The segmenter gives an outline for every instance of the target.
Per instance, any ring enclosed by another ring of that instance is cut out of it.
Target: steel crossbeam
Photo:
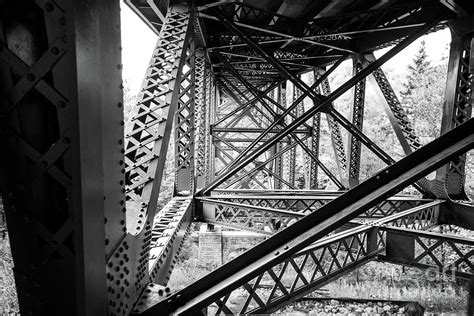
[[[202,217],[205,222],[209,222],[235,228],[263,233],[272,234],[283,229],[308,214],[317,210],[326,204],[334,200],[337,196],[306,197],[284,196],[255,196],[235,195],[225,196],[215,195],[208,198],[199,198],[197,202],[202,204],[203,212]],[[429,202],[430,200],[396,197],[392,197],[374,206],[358,216],[358,219],[363,220],[383,218],[402,212],[406,210]]]
[[[403,228],[396,228],[386,227],[382,228],[386,235],[386,254],[376,258],[381,261],[416,267],[423,269],[428,269],[435,273],[442,273],[454,278],[471,279],[474,266],[474,242],[470,239],[446,235],[437,233],[425,232]]]
[[[298,212],[259,206],[245,205],[227,201],[221,201],[213,199],[199,198],[199,203],[202,203],[203,221],[230,227],[263,233],[272,234],[291,225],[295,221],[303,217],[303,213]]]
[[[152,314],[157,311],[168,313],[173,312],[187,314],[198,311],[215,302],[222,302],[223,297],[227,299],[232,291],[239,287],[249,283],[253,278],[260,278],[272,267],[285,261],[342,224],[354,218],[382,200],[385,196],[393,194],[420,177],[434,170],[456,156],[474,147],[474,119],[471,119],[408,156],[346,193],[339,198],[308,215],[302,220],[296,222],[288,228],[274,235],[237,258],[206,276],[185,289],[173,295],[166,300],[149,309],[145,314]],[[257,253],[259,258],[255,260]]]

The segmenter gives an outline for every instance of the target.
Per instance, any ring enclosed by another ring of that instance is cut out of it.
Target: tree
[[[401,93],[401,102],[403,107],[406,111],[413,126],[422,143],[425,144],[429,142],[439,135],[443,103],[447,69],[446,62],[442,62],[440,65],[432,66],[428,58],[424,41],[422,41],[418,51],[408,69],[407,81],[404,85],[404,89]]]
[[[404,84],[404,90],[401,91],[401,98],[407,102],[402,102],[405,109],[409,118],[413,121],[414,120],[415,106],[412,99],[414,91],[419,87],[420,78],[425,77],[431,66],[428,57],[426,50],[426,44],[424,40],[422,40],[419,49],[412,62],[408,67],[408,71],[407,80]]]

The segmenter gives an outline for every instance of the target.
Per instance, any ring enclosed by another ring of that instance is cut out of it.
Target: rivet
[[[54,55],[58,55],[60,52],[59,48],[55,47],[51,48],[51,53]]]
[[[50,12],[54,11],[54,7],[49,1],[45,6],[45,10],[48,12]]]

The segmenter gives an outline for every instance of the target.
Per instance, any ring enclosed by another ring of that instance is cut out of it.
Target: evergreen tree
[[[404,85],[404,91],[401,91],[402,97],[410,96],[413,90],[418,86],[419,78],[422,76],[426,76],[427,72],[431,67],[430,61],[428,60],[428,56],[426,50],[426,44],[424,40],[422,40],[419,49],[412,62],[408,67],[407,81]]]
[[[416,133],[420,138],[421,142],[425,144],[432,140],[439,135],[446,77],[447,67],[445,63],[433,67],[429,62],[424,40],[422,41],[418,51],[408,69],[407,81],[404,85],[404,89],[401,93],[401,102],[408,115],[409,119],[414,127]]]
[[[402,102],[405,110],[410,120],[415,124],[415,119],[414,115],[415,111],[415,107],[413,97],[413,91],[418,88],[421,79],[426,76],[431,67],[426,50],[426,44],[424,40],[422,40],[419,47],[418,51],[414,58],[412,62],[408,67],[408,71],[407,80],[404,84],[404,90],[401,91],[401,95],[404,102]]]

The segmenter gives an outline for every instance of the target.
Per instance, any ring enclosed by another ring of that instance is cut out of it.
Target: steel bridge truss
[[[119,4],[115,1],[24,1],[0,12],[0,138],[7,154],[1,154],[0,185],[15,266],[14,274],[22,314],[59,314],[73,310],[79,315],[178,314],[240,314],[272,312],[373,260],[431,269],[465,279],[472,276],[474,241],[434,232],[433,228],[447,223],[474,230],[473,207],[466,194],[466,172],[474,144],[473,96],[474,35],[464,11],[429,2],[377,8],[301,21],[240,2],[182,6],[172,2],[126,1],[159,37],[129,121],[124,122],[120,59]],[[448,25],[453,33],[440,137],[423,147],[381,66],[419,37]],[[179,292],[166,287],[191,223],[195,220],[265,234],[268,239]],[[366,81],[373,84],[406,157],[397,161],[363,133]],[[364,182],[360,180],[361,152],[364,147],[388,166]],[[157,206],[169,152],[174,149],[173,196],[163,207]],[[328,77],[346,60],[352,60],[353,74],[344,84],[331,89]],[[334,108],[334,101],[353,88],[349,119]],[[332,166],[320,158],[323,130],[326,126],[334,160]],[[206,37],[205,21],[219,24],[221,35]],[[416,197],[397,194],[410,184],[421,193]],[[371,51],[394,45],[377,60]],[[243,297],[240,304],[230,304],[235,296]],[[312,73],[312,82],[303,81],[305,73]],[[424,177],[435,170],[435,180]]]

